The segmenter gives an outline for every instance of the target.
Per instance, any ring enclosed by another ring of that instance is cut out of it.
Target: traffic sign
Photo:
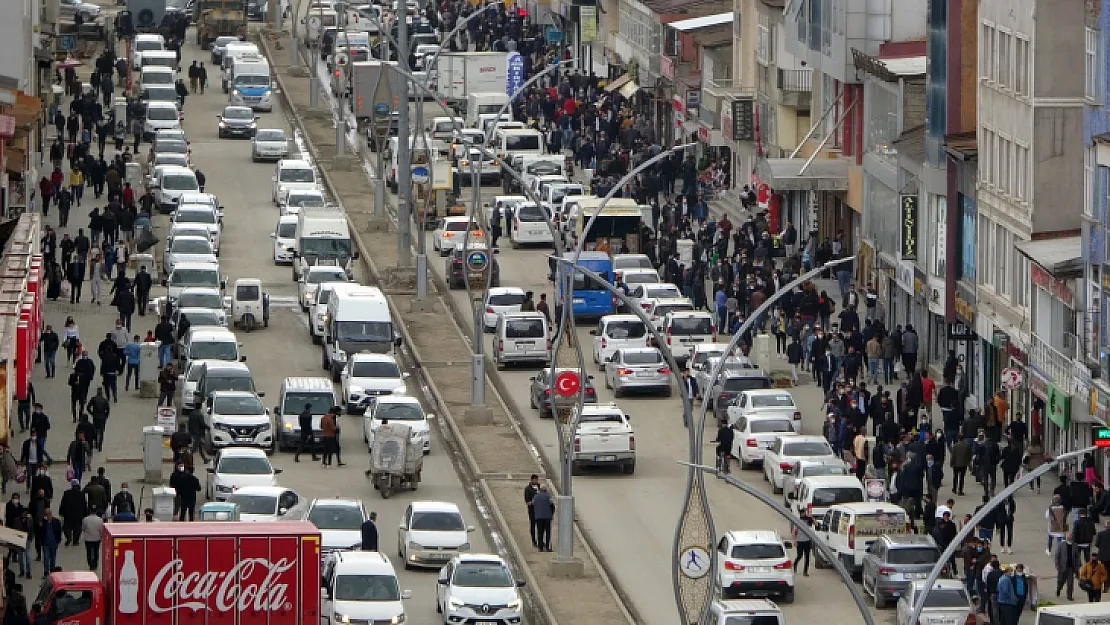
[[[1105,448],[1110,448],[1110,427],[1098,427],[1100,428],[1095,428],[1094,441],[1096,447]]]
[[[580,388],[580,378],[578,373],[574,371],[563,371],[556,376],[554,385],[556,394],[564,396],[569,396],[577,394]]]
[[[430,173],[427,167],[422,166],[412,167],[411,174],[411,181],[415,184],[421,185],[426,184],[430,181]]]
[[[1001,376],[1001,385],[1008,390],[1014,390],[1020,387],[1023,382],[1023,372],[1017,368],[1010,367],[1003,369]]]
[[[488,262],[488,256],[485,250],[470,250],[466,257],[466,263],[469,270],[474,271],[480,271],[484,269]]]
[[[381,116],[390,115],[390,109],[388,104],[383,102],[379,102],[374,105],[374,113]]]
[[[70,51],[76,49],[77,36],[72,34],[67,34],[59,36],[59,42],[58,49],[64,51]]]

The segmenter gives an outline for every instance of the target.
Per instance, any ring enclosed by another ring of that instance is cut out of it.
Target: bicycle
[[[728,452],[717,451],[716,456],[716,470],[723,474],[730,474],[730,460],[731,454]]]

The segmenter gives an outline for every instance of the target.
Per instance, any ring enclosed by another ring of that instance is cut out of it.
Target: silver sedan
[[[660,392],[665,396],[671,396],[671,372],[659,350],[653,347],[618,349],[605,366],[606,387],[613,389],[615,397],[620,397],[628,391],[639,391]]]

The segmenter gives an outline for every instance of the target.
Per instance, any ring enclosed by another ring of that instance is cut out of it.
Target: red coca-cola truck
[[[33,612],[47,615],[51,623],[73,625],[320,625],[320,531],[308,521],[265,523],[235,522],[149,523],[106,523],[101,544],[101,578],[91,572],[65,571],[49,575],[33,604]]]

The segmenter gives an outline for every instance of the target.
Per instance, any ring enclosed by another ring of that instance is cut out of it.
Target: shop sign
[[[1010,341],[1008,336],[1003,333],[1000,335],[1006,337],[1005,345],[999,345],[998,347],[1012,359],[1025,366],[1029,366],[1028,355],[1011,341]]]
[[[1050,384],[1048,388],[1045,411],[1048,418],[1054,423],[1061,428],[1066,428],[1070,418],[1070,396],[1055,386]]]
[[[731,106],[725,106],[721,108],[721,128],[723,136],[730,141],[734,140],[733,134],[734,128],[732,117]]]
[[[1042,399],[1047,399],[1048,393],[1048,385],[1046,381],[1032,370],[1027,377],[1027,386],[1033,394]]]
[[[976,298],[974,290],[968,287],[962,282],[958,282],[955,295],[955,312],[958,319],[969,326],[974,326],[975,321],[976,303]]]
[[[947,337],[949,341],[974,341],[978,338],[972,327],[960,322],[947,324]]]
[[[675,95],[672,99],[672,108],[676,116],[680,117],[684,115],[685,111],[685,107],[682,99]]]
[[[1024,381],[1024,377],[1022,369],[1015,367],[1006,367],[1001,373],[1001,377],[1000,384],[1005,388],[1012,391],[1021,387]]]
[[[597,40],[597,6],[579,6],[579,35],[580,43],[588,43]]]
[[[917,194],[904,194],[900,196],[901,218],[901,251],[903,260],[916,260],[918,253],[917,238],[918,198]]]
[[[913,271],[913,292],[916,297],[923,298],[925,297],[928,291],[927,282],[927,277],[923,270],[922,270],[914,264]]]
[[[914,267],[912,262],[902,261],[897,264],[896,269],[896,275],[895,279],[901,289],[908,293],[914,293]]]
[[[663,77],[669,80],[674,80],[675,71],[674,68],[674,60],[667,56],[660,56],[660,72]]]
[[[701,102],[701,90],[692,88],[686,90],[685,99],[685,106],[688,111],[699,109]]]
[[[753,99],[740,99],[731,101],[732,137],[735,141],[755,141],[755,108]]]
[[[1040,287],[1061,301],[1069,307],[1073,306],[1074,296],[1072,291],[1064,282],[1053,277],[1050,273],[1034,262],[1030,264],[1030,276],[1032,283]]]

